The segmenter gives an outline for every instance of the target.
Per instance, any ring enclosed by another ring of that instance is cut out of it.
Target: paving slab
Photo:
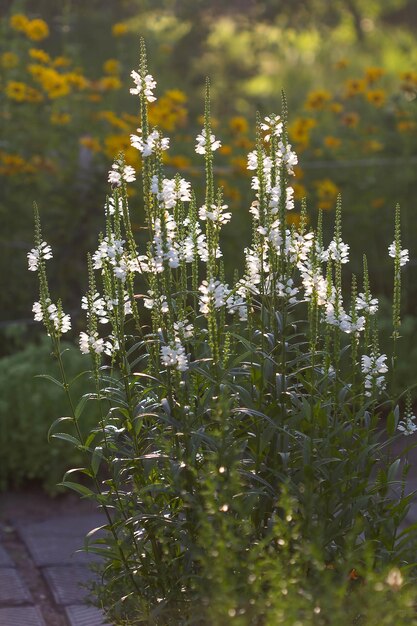
[[[34,562],[38,567],[42,567],[50,565],[71,564],[84,564],[99,560],[100,556],[87,552],[76,552],[84,547],[84,536],[64,535],[60,536],[56,535],[48,536],[48,535],[32,533],[30,527],[22,534],[22,538]]]
[[[31,606],[29,607],[10,607],[0,608],[0,626],[46,626],[45,622],[38,608]]]
[[[13,567],[13,562],[10,556],[6,550],[0,545],[0,567]],[[0,626],[1,626],[1,622],[0,621]]]
[[[2,567],[0,570],[0,605],[19,605],[33,602],[31,596],[26,586],[15,568],[9,567]]]
[[[85,515],[52,517],[47,520],[28,524],[17,520],[15,524],[17,530],[19,534],[23,539],[27,536],[37,536],[42,535],[50,537],[59,536],[59,537],[66,536],[84,537],[90,531],[105,524],[107,520],[103,514],[98,513],[96,514],[89,514]]]
[[[112,626],[107,622],[105,620],[102,611],[94,607],[77,605],[65,607],[65,610],[70,626]]]
[[[58,565],[45,567],[42,571],[54,598],[56,604],[63,606],[83,604],[88,593],[85,584],[95,579],[95,575],[88,568],[82,565]]]

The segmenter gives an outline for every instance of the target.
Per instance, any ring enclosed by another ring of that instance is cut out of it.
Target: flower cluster
[[[162,151],[169,149],[169,138],[164,138],[157,130],[153,130],[145,140],[142,136],[142,131],[139,127],[136,132],[140,133],[137,135],[133,134],[130,136],[131,142],[132,147],[136,148],[141,153],[143,157],[148,157],[155,152],[156,148]]]
[[[121,186],[122,181],[129,182],[134,182],[136,179],[136,174],[134,169],[132,166],[124,165],[118,161],[115,161],[113,164],[111,169],[108,174],[108,182],[117,187]]]
[[[54,257],[52,255],[52,250],[50,246],[46,242],[42,242],[40,245],[33,249],[27,254],[28,260],[28,269],[31,271],[37,271],[39,267],[40,260],[48,260]]]
[[[196,141],[197,142],[195,148],[196,153],[204,155],[207,153],[207,149],[213,152],[217,150],[221,145],[221,141],[216,139],[215,134],[210,134],[208,139],[207,136],[207,132],[205,128],[203,128],[200,134],[197,136]]]
[[[143,77],[136,71],[132,71],[130,75],[135,83],[135,87],[130,89],[130,93],[134,95],[139,95],[143,92],[148,102],[153,102],[157,99],[153,95],[153,91],[156,86],[156,82],[152,76],[148,74]]]
[[[361,368],[364,375],[364,379],[365,395],[371,397],[375,395],[379,391],[385,389],[385,378],[384,374],[389,370],[386,364],[387,356],[383,354],[379,356],[372,352],[370,356],[363,355],[361,361]]]

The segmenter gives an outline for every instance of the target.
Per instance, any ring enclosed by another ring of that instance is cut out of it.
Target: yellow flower
[[[417,72],[412,71],[408,70],[410,71],[401,72],[400,75],[400,79],[406,83],[416,83],[417,81]]]
[[[310,137],[309,133],[310,129],[314,127],[317,123],[314,119],[310,118],[297,118],[293,123],[288,129],[290,137],[293,141],[297,143],[297,148],[307,148],[310,142]]]
[[[71,115],[67,113],[53,112],[51,113],[50,119],[51,123],[55,125],[65,125],[71,122]]]
[[[186,97],[184,93],[178,90],[169,90],[156,102],[151,104],[149,108],[149,120],[151,125],[156,126],[169,131],[175,130],[178,126],[182,126],[185,124],[187,117],[187,110],[183,103],[186,102]]]
[[[99,141],[97,139],[90,136],[84,136],[79,139],[79,143],[84,147],[95,153],[100,152],[101,148]]]
[[[118,60],[116,59],[109,59],[104,62],[103,66],[103,70],[105,74],[113,75],[117,75],[120,71],[120,64]]]
[[[297,228],[299,228],[301,223],[301,214],[296,212],[291,211],[286,213],[286,223],[291,226],[292,225],[296,227]]]
[[[0,152],[0,174],[7,175],[11,176],[23,173],[28,174],[34,173],[35,169],[30,163],[26,161],[19,155],[6,153],[7,152]]]
[[[243,134],[248,132],[249,126],[248,122],[244,117],[240,116],[236,116],[232,118],[231,118],[229,122],[229,127],[232,132],[238,134],[243,133]]]
[[[18,64],[18,57],[15,53],[11,52],[4,52],[0,57],[0,66],[6,69],[10,69],[14,67]]]
[[[371,140],[366,141],[363,146],[365,152],[377,152],[383,150],[384,146],[382,143],[376,140],[371,139]]]
[[[319,207],[325,210],[328,210],[332,208],[339,192],[339,188],[329,179],[321,179],[323,180],[316,181],[315,185],[317,189],[317,193],[319,202]]]
[[[6,86],[5,91],[6,95],[9,99],[14,100],[17,102],[22,102],[26,100],[27,90],[27,86],[25,83],[16,81],[9,81]]]
[[[232,147],[226,143],[219,148],[219,153],[223,155],[228,156],[232,153]]]
[[[250,150],[254,148],[254,143],[247,137],[241,135],[235,139],[233,143],[236,147],[241,148],[245,150]]]
[[[385,91],[381,89],[377,89],[379,90],[371,90],[366,92],[366,97],[368,101],[372,104],[377,107],[381,107],[384,104],[386,97]]]
[[[360,93],[364,92],[366,87],[366,81],[363,79],[348,79],[345,84],[345,97],[353,97]]]
[[[312,110],[320,110],[322,109],[327,105],[325,104],[331,100],[331,95],[328,91],[324,90],[316,90],[309,93],[305,104],[305,108]]]
[[[99,79],[98,83],[98,87],[99,89],[104,91],[117,90],[121,88],[122,87],[122,83],[120,79],[116,76],[106,76]]]
[[[23,14],[14,14],[10,19],[10,25],[14,30],[18,31],[25,32],[27,27],[29,23],[29,19]]]
[[[342,122],[345,126],[350,127],[355,127],[358,125],[359,119],[359,115],[355,112],[350,112],[345,114],[342,118]]]
[[[385,74],[385,70],[383,68],[377,67],[370,67],[365,70],[365,77],[368,83],[372,84],[378,80]]]
[[[48,53],[45,51],[41,49],[37,48],[31,48],[29,51],[29,56],[33,59],[40,62],[41,63],[48,63],[52,60],[51,59]]]
[[[119,23],[115,23],[112,27],[112,35],[115,37],[123,36],[124,35],[128,32],[128,28],[126,24],[122,22],[117,22]]]
[[[341,103],[337,102],[332,102],[329,107],[331,111],[335,113],[339,113],[343,110],[343,106]]]
[[[335,68],[338,69],[345,69],[348,65],[348,61],[345,59],[339,59],[335,64]]]
[[[75,71],[69,72],[63,75],[69,84],[77,89],[82,90],[86,89],[89,85],[89,81],[81,74]]]
[[[294,192],[294,199],[298,200],[302,200],[305,196],[306,198],[307,192],[305,186],[300,183],[293,183],[292,188],[293,186]]]
[[[29,21],[24,30],[24,31],[28,38],[34,41],[40,41],[44,39],[49,36],[49,28],[47,24],[44,20],[40,19],[35,19],[30,21]]]
[[[68,67],[71,63],[70,59],[64,56],[59,56],[55,58],[53,62],[54,67]]]
[[[124,120],[117,117],[112,111],[108,110],[98,112],[97,119],[101,119],[106,121],[113,126],[122,130],[129,131],[129,124]]]
[[[414,130],[417,128],[417,124],[415,121],[409,120],[402,120],[398,122],[396,127],[399,132],[405,132]]]
[[[238,156],[231,159],[231,164],[234,169],[237,173],[243,174],[247,174],[248,173],[247,166],[247,159],[242,156]]]
[[[37,103],[41,102],[45,99],[44,98],[41,92],[34,88],[28,86],[26,95],[26,99],[28,102]]]
[[[329,148],[338,148],[341,144],[341,139],[333,136],[326,136],[324,139],[324,145]]]
[[[167,161],[171,166],[176,168],[179,169],[185,169],[189,167],[190,167],[191,163],[190,159],[188,157],[180,155],[176,155],[169,158],[169,161]]]
[[[384,207],[385,199],[386,198],[381,197],[380,197],[373,199],[371,202],[371,206],[376,209],[381,208],[383,205]]]

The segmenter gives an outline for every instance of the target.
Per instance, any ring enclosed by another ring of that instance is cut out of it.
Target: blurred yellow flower
[[[44,97],[41,92],[34,88],[30,87],[27,88],[26,99],[27,101],[33,103],[38,103],[43,101]]]
[[[398,122],[396,126],[398,131],[401,132],[405,132],[414,130],[417,128],[417,124],[415,121],[411,120],[402,120]]]
[[[384,146],[381,142],[380,142],[376,140],[372,139],[367,141],[363,143],[363,148],[365,152],[377,152],[383,150]]]
[[[28,38],[34,41],[40,41],[48,37],[49,33],[49,28],[47,24],[44,20],[40,19],[35,19],[28,22],[24,30],[24,31]]]
[[[129,124],[124,120],[116,116],[114,112],[110,110],[105,110],[101,111],[97,114],[97,119],[101,119],[106,121],[113,126],[122,130],[129,131]]]
[[[384,103],[386,98],[386,94],[385,91],[381,89],[376,89],[378,90],[370,90],[365,93],[367,100],[372,104],[377,107],[381,107]]]
[[[14,100],[17,102],[22,102],[26,100],[27,90],[27,86],[25,83],[17,81],[9,81],[6,85],[5,91],[6,95],[9,99]]]
[[[359,121],[359,115],[355,112],[349,112],[344,115],[343,114],[342,120],[341,120],[344,125],[348,127],[355,127],[358,125]]]
[[[293,183],[292,188],[293,186],[294,192],[294,199],[299,200],[301,200],[308,195],[305,187],[303,184],[299,183]]]
[[[249,126],[248,121],[242,116],[236,116],[232,118],[231,118],[229,122],[229,127],[232,132],[238,134],[242,133],[244,134],[248,132]]]
[[[233,168],[237,173],[242,174],[246,174],[248,170],[247,169],[247,159],[243,156],[238,156],[233,158],[232,158],[230,162]]]
[[[64,56],[57,56],[53,61],[54,68],[55,67],[67,67],[71,64],[71,60]]]
[[[335,113],[339,113],[342,112],[343,108],[343,106],[341,103],[337,102],[332,102],[329,106],[330,110]]]
[[[232,148],[231,146],[227,144],[223,144],[219,149],[219,153],[223,155],[228,156],[232,153]]]
[[[381,208],[384,204],[385,202],[385,198],[381,197],[377,197],[379,198],[374,198],[371,202],[371,206],[376,209]]]
[[[75,71],[73,72],[68,72],[62,75],[72,87],[74,87],[77,89],[82,90],[86,89],[89,85],[89,81],[81,74]]]
[[[170,131],[174,130],[180,126],[184,125],[186,121],[188,112],[184,104],[186,101],[186,97],[184,93],[179,90],[167,90],[159,100],[151,104],[149,108],[149,121],[151,125],[160,127],[162,129]]]
[[[31,48],[29,51],[29,56],[33,59],[38,61],[41,63],[48,63],[52,60],[51,59],[48,53],[45,51],[41,49],[37,48]]]
[[[79,139],[79,143],[84,147],[96,153],[101,151],[101,147],[99,142],[97,139],[90,136],[84,136]]]
[[[312,110],[322,110],[331,99],[331,93],[325,90],[316,90],[311,92],[307,95],[307,99],[305,104],[305,108]]]
[[[126,34],[128,32],[128,28],[126,24],[122,22],[117,22],[119,23],[115,23],[112,27],[112,35],[116,37],[122,36]]]
[[[241,135],[235,139],[233,143],[237,147],[246,150],[250,150],[254,148],[254,142],[249,139],[248,137]]]
[[[120,71],[120,62],[116,59],[107,59],[103,64],[103,72],[106,74],[113,75],[117,75]]]
[[[372,84],[378,80],[385,74],[385,70],[383,68],[377,67],[368,67],[365,71],[365,77],[368,83]]]
[[[296,226],[294,227],[299,228],[301,223],[301,214],[293,211],[289,211],[286,215],[286,223],[291,226]]]
[[[10,69],[16,66],[18,63],[19,58],[18,57],[15,53],[11,52],[4,52],[4,53],[0,55],[0,66],[6,69]]]
[[[177,156],[171,156],[167,161],[167,163],[173,167],[180,169],[186,169],[191,166],[191,161],[188,157],[180,155],[175,155]]]
[[[335,68],[338,69],[345,69],[348,65],[348,61],[345,59],[339,59],[335,64]]]
[[[325,137],[323,141],[325,146],[329,148],[338,148],[341,144],[342,143],[340,138],[334,136],[330,136],[330,135]]]
[[[26,174],[30,174],[35,172],[35,168],[29,162],[24,160],[20,155],[5,153],[7,152],[0,152],[0,173],[4,175],[8,175],[10,176],[24,173]]]
[[[345,97],[353,97],[360,93],[364,92],[366,87],[366,81],[363,79],[348,79],[345,84]]]
[[[325,210],[331,209],[334,205],[336,199],[339,192],[339,188],[337,186],[334,182],[327,178],[315,182],[319,202],[318,203],[319,207]]]
[[[401,72],[400,75],[400,79],[405,82],[408,83],[417,83],[417,72],[408,70],[410,71]]]
[[[29,19],[23,14],[14,14],[10,19],[10,25],[14,30],[18,31],[25,32],[26,29],[29,23]]]
[[[55,125],[66,125],[70,123],[71,119],[71,115],[67,113],[59,112],[52,112],[50,119],[51,123]]]
[[[99,89],[106,91],[114,90],[118,90],[122,87],[122,83],[120,79],[116,76],[106,76],[99,79],[98,84]]]

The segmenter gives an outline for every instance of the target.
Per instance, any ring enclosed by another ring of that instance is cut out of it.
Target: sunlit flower
[[[388,250],[389,256],[395,259],[398,255],[400,267],[401,266],[405,266],[409,261],[409,253],[408,249],[401,249],[397,251],[396,245],[395,240],[393,243],[389,245]]]
[[[210,150],[213,151],[217,150],[221,145],[221,141],[216,139],[214,134],[210,134],[209,141],[207,141],[206,133],[206,129],[204,127],[201,132],[196,139],[197,143],[195,147],[196,153],[201,154],[206,154],[207,142]]]
[[[27,254],[28,262],[28,269],[31,271],[35,271],[39,268],[39,264],[40,260],[48,260],[54,257],[52,255],[52,250],[50,246],[46,242],[42,242],[40,245],[33,249]]]
[[[157,99],[153,95],[153,91],[156,86],[156,82],[153,77],[149,74],[142,78],[142,76],[137,71],[132,71],[130,75],[132,77],[136,87],[130,89],[130,93],[134,95],[139,95],[143,92],[148,102],[153,102]]]

